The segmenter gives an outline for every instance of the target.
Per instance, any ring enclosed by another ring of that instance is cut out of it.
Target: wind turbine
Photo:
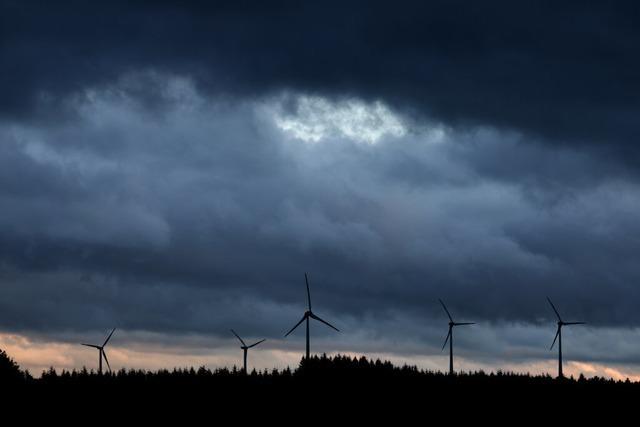
[[[248,349],[256,346],[261,343],[265,341],[267,339],[263,339],[251,345],[247,346],[240,336],[232,329],[231,330],[231,331],[238,339],[241,343],[242,344],[241,348],[243,351],[244,368],[243,369],[246,376],[247,372],[247,355]]]
[[[442,300],[438,299],[444,309],[446,313],[449,318],[449,327],[447,336],[443,345],[442,350],[444,350],[448,340],[449,344],[449,351],[450,355],[449,360],[449,374],[452,375],[454,374],[453,363],[453,327],[455,326],[472,325],[476,323],[472,322],[454,322],[452,317]]]
[[[102,372],[102,359],[104,356],[104,359],[107,364],[110,373],[111,369],[104,348],[110,339],[116,329],[114,328],[108,336],[107,338],[102,345],[102,346],[90,344],[85,344],[83,343],[82,345],[98,349],[99,355],[99,367],[98,372],[101,376]]]
[[[309,330],[310,318],[318,321],[323,323],[336,331],[340,332],[338,329],[326,321],[322,319],[316,315],[312,312],[311,304],[311,300],[307,273],[305,273],[305,279],[307,292],[308,302],[308,310],[304,314],[301,320],[286,333],[285,337],[295,330],[302,322],[306,320],[306,359],[309,360],[310,354],[310,337]]]
[[[563,377],[562,347],[562,334],[561,336],[562,327],[566,325],[579,325],[587,323],[585,322],[564,322],[561,317],[551,300],[547,297],[548,301],[555,313],[558,319],[557,326],[557,331],[550,349],[551,351],[557,339],[559,344],[558,349],[559,349],[558,364],[558,377],[561,378]]]

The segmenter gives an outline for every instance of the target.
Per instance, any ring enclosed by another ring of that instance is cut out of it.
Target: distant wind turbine
[[[564,322],[561,317],[551,300],[547,296],[547,299],[558,319],[557,326],[557,331],[550,349],[551,350],[558,339],[558,347],[559,351],[558,355],[558,377],[561,378],[563,377],[563,372],[562,349],[562,334],[561,336],[562,327],[566,325],[581,325],[586,323],[584,322]]]
[[[336,331],[340,332],[338,329],[326,321],[322,319],[313,313],[311,307],[311,299],[310,295],[308,277],[306,272],[305,275],[305,279],[307,292],[308,302],[308,310],[304,314],[301,320],[286,333],[285,337],[295,330],[302,322],[306,320],[306,359],[309,360],[310,354],[310,339],[309,328],[310,318],[318,321],[323,323]]]
[[[263,339],[251,345],[247,346],[240,336],[232,329],[231,330],[231,331],[238,339],[241,343],[242,344],[241,348],[243,351],[243,362],[244,360],[243,369],[244,373],[247,374],[247,355],[248,349],[256,346],[261,343],[265,341],[267,339]]]
[[[98,373],[101,375],[102,373],[102,360],[104,357],[104,359],[107,364],[110,373],[112,371],[111,370],[109,362],[107,358],[106,353],[104,350],[104,348],[110,339],[116,329],[114,328],[108,336],[107,338],[101,346],[97,345],[89,344],[85,344],[83,343],[82,345],[98,349],[99,355]]]
[[[455,326],[472,325],[476,323],[472,322],[464,322],[460,323],[454,322],[452,317],[448,310],[443,301],[439,299],[439,303],[440,302],[450,320],[449,323],[448,333],[442,348],[443,351],[448,341],[449,343],[449,351],[450,355],[449,360],[449,374],[452,375],[454,374],[453,361],[453,327]]]

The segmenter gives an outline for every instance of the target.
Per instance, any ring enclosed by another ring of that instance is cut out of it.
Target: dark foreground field
[[[451,377],[437,372],[425,372],[409,366],[397,367],[388,362],[374,361],[338,356],[330,358],[323,356],[304,360],[296,370],[243,373],[235,369],[220,369],[213,371],[206,368],[151,372],[130,370],[101,375],[86,371],[58,372],[51,370],[37,380],[14,369],[4,369],[0,384],[3,392],[15,403],[35,407],[49,407],[75,414],[68,422],[78,421],[81,414],[97,411],[104,417],[113,417],[114,411],[148,421],[174,417],[231,416],[275,419],[288,424],[296,420],[287,418],[296,414],[315,420],[337,417],[341,420],[378,421],[393,419],[398,421],[411,419],[426,425],[448,417],[454,420],[509,422],[525,423],[537,418],[557,417],[576,422],[580,420],[592,422],[599,418],[608,425],[618,418],[635,417],[636,403],[640,397],[640,383],[624,382],[601,378],[555,379],[549,376],[533,376],[509,373],[466,373]]]

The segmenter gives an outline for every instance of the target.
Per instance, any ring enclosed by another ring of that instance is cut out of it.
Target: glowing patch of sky
[[[109,359],[114,370],[125,369],[146,369],[153,370],[203,366],[212,368],[239,366],[241,362],[241,351],[230,338],[227,345],[219,341],[214,347],[205,346],[203,341],[198,345],[184,348],[183,343],[164,344],[149,342],[112,343],[108,349]],[[0,346],[23,367],[37,377],[51,366],[59,370],[79,369],[83,366],[95,370],[97,363],[96,354],[90,349],[66,342],[33,340],[24,335],[0,333]],[[557,360],[536,358],[526,361],[503,362],[498,366],[495,361],[478,361],[462,355],[455,358],[456,370],[465,372],[476,371],[494,372],[498,370],[523,373],[556,375]],[[250,354],[250,367],[260,370],[276,368],[297,367],[303,350],[295,347],[301,343],[286,343],[280,340],[269,340],[263,349],[257,349]],[[389,360],[397,366],[410,365],[426,370],[437,371],[446,369],[448,362],[448,354],[402,354],[374,351],[365,353],[343,349],[326,353],[331,356],[338,354],[360,357],[364,355],[369,359]],[[569,376],[606,377],[618,380],[640,381],[640,372],[635,365],[602,363],[566,360],[564,373]],[[317,341],[321,345],[328,345],[324,338]],[[119,331],[121,335],[132,337],[128,332]]]
[[[308,142],[316,143],[324,139],[333,137],[346,138],[357,142],[373,144],[386,136],[401,137],[406,134],[407,130],[400,117],[393,112],[381,102],[366,103],[355,99],[335,101],[315,96],[301,96],[296,99],[294,109],[285,109],[281,104],[274,109],[274,121],[279,128],[295,138]]]

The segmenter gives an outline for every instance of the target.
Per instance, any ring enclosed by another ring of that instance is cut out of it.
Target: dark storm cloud
[[[249,97],[286,89],[342,96],[351,94],[367,99],[380,98],[400,108],[454,124],[485,124],[532,133],[555,142],[588,142],[604,144],[610,152],[634,165],[638,161],[635,141],[640,135],[638,93],[640,31],[636,25],[640,16],[636,2],[546,2],[526,3],[506,1],[476,2],[437,1],[427,2],[325,2],[302,4],[298,2],[215,2],[215,7],[208,3],[142,2],[42,2],[4,1],[0,18],[0,58],[2,72],[0,112],[9,117],[27,117],[37,110],[46,114],[64,95],[110,82],[126,72],[150,69],[193,76],[201,88],[217,93]],[[138,94],[152,104],[158,101],[152,91]]]
[[[477,132],[471,145],[468,134],[438,129],[385,138],[370,146],[337,135],[312,145],[294,138],[274,125],[275,108],[280,98],[229,105],[205,99],[183,78],[136,76],[71,101],[79,118],[71,122],[5,125],[0,131],[3,139],[0,241],[4,298],[0,298],[3,326],[20,330],[75,330],[115,323],[129,329],[224,334],[229,323],[246,325],[249,330],[275,337],[299,316],[304,270],[311,273],[314,294],[326,315],[348,325],[373,316],[372,330],[400,315],[418,324],[443,317],[437,298],[442,296],[461,317],[488,322],[508,321],[538,323],[553,318],[543,297],[551,294],[569,317],[585,318],[595,325],[639,325],[635,304],[639,299],[633,283],[639,278],[632,259],[637,250],[637,185],[601,175],[595,187],[582,185],[580,178],[568,179],[567,164],[574,164],[578,178],[593,166],[594,159],[567,148],[559,151],[545,144],[530,143],[519,167],[530,177],[519,181],[489,165],[485,148],[496,154],[515,151],[522,137],[485,130]],[[131,85],[162,87],[170,108],[149,113],[145,102],[130,94]],[[534,173],[539,159],[545,163],[544,172]]]

